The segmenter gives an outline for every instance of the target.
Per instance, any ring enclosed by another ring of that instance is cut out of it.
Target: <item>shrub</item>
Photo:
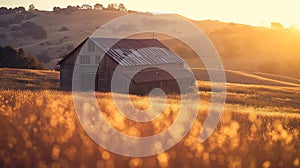
[[[59,31],[67,31],[70,30],[66,27],[61,27]]]
[[[14,9],[10,8],[9,9],[5,7],[0,7],[0,15],[8,14],[21,13],[26,13],[26,11],[24,7],[20,6],[21,7],[15,7]]]
[[[18,26],[14,25],[10,27],[10,31],[21,31],[21,28]]]
[[[35,39],[42,39],[47,37],[47,33],[43,27],[34,23],[30,22],[26,22],[21,25],[21,28],[24,34],[29,35],[30,35]]]
[[[76,11],[77,9],[78,11],[78,8],[73,6],[69,6],[66,8],[62,9],[62,10],[64,14],[68,15]]]
[[[18,61],[18,68],[31,69],[45,69],[44,64],[39,61],[35,56],[24,56],[26,57],[21,57]]]
[[[11,32],[10,35],[11,37],[16,38],[22,38],[26,36],[21,32],[16,32],[18,31],[14,32]]]
[[[39,61],[35,56],[30,56],[26,55],[25,51],[21,48],[17,50],[11,46],[5,46],[4,49],[1,45],[0,48],[0,68],[17,68],[36,69],[45,69],[44,64]]]
[[[24,16],[20,14],[18,14],[14,16],[15,17],[7,20],[2,20],[0,23],[0,27],[9,28],[10,25],[13,24],[18,24],[22,23],[22,22],[24,18]]]
[[[53,12],[56,13],[61,13],[61,8],[59,7],[53,7]]]
[[[35,39],[42,39],[47,37],[47,33],[43,27],[34,23],[29,22],[25,22],[20,27],[13,25],[15,26],[11,26],[10,30],[14,32],[12,32],[10,33],[12,37],[16,38],[20,38],[28,36],[32,36],[34,40]]]

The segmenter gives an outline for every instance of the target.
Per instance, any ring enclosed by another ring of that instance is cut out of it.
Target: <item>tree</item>
[[[0,7],[0,15],[9,13],[9,10],[5,7]]]
[[[118,6],[116,3],[111,3],[110,5],[109,3],[106,9],[112,11],[113,11],[117,10]]]
[[[26,55],[26,54],[23,48],[19,48],[17,53],[17,57],[22,58],[20,57],[25,57]]]
[[[22,24],[21,24],[20,28],[21,28],[23,34],[28,35],[33,37],[33,39],[42,39],[47,37],[47,33],[45,29],[41,26],[31,22],[26,22]]]
[[[17,57],[17,52],[13,47],[9,45],[10,46],[5,46],[3,49],[1,46],[0,57],[0,67],[14,67],[12,66],[16,63]]]
[[[98,3],[94,5],[94,10],[102,10],[103,9],[103,5]]]
[[[271,22],[271,28],[278,30],[284,30],[284,27],[281,23],[277,22]]]
[[[22,57],[19,59],[18,60],[18,67],[15,68],[18,68],[33,69],[45,69],[44,64],[39,61],[35,56],[25,56],[27,57]]]
[[[22,13],[26,12],[25,8],[21,6],[19,7],[17,7],[13,9],[16,13]]]
[[[56,13],[60,13],[61,9],[60,7],[53,7],[53,12]]]
[[[91,6],[87,4],[83,4],[81,8],[82,9],[92,9],[92,6]]]
[[[120,5],[119,3],[118,10],[123,12],[127,12],[127,10],[124,4],[121,3]]]
[[[21,48],[17,50],[11,46],[7,46],[3,48],[4,47],[0,46],[0,68],[4,67],[9,68],[20,68],[39,69],[43,69],[45,68],[43,63],[42,63],[34,56],[30,56],[26,55],[25,51]]]
[[[37,9],[35,8],[34,4],[30,4],[32,5],[29,5],[29,11],[33,11]]]

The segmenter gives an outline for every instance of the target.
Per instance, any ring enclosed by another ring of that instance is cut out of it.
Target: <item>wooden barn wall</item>
[[[111,57],[107,55],[106,54],[100,63],[100,64],[98,68],[96,81],[95,86],[96,86],[96,90],[101,91],[107,92],[111,91],[111,82],[113,74],[115,70],[118,65],[116,61],[111,58]]]
[[[79,53],[80,52],[74,52],[65,60],[61,63],[60,68],[60,86],[62,90],[68,91],[72,90],[72,75],[74,67],[74,63]]]

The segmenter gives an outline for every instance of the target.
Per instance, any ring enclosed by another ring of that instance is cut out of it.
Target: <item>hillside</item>
[[[300,80],[293,78],[282,76],[264,73],[258,72],[248,72],[232,70],[225,70],[226,77],[226,81],[229,83],[246,84],[253,85],[257,85],[278,86],[286,86],[299,87],[300,85]],[[206,70],[202,68],[194,68],[192,70],[195,75],[196,79],[202,81],[210,81],[208,74]],[[220,71],[218,70],[210,70],[213,71]]]
[[[16,47],[23,47],[28,54],[33,54],[37,55],[40,59],[44,59],[46,63],[47,62],[53,59],[62,57],[69,52],[92,33],[102,25],[107,22],[117,17],[124,15],[125,14],[120,12],[106,11],[84,10],[76,10],[69,13],[58,13],[43,11],[33,11],[33,17],[29,19],[25,19],[19,24],[15,24],[11,25],[7,28],[3,27],[0,27],[0,31],[4,33],[8,37],[0,39],[0,45],[4,45],[11,44]],[[29,36],[22,37],[18,37],[14,36],[14,29],[11,28],[14,26],[19,26],[25,22],[29,22],[38,25],[42,26],[47,33],[46,37],[39,39],[35,39]],[[14,14],[10,14],[8,15],[0,15],[0,20],[7,20],[13,16],[9,16]]]
[[[255,27],[246,25],[209,20],[197,21],[191,21],[206,32],[220,54],[226,69],[269,73],[283,76],[287,76],[300,79],[300,73],[297,73],[300,62],[300,49],[298,45],[300,42],[300,31],[291,29],[273,29],[261,27]],[[35,11],[31,13],[30,17],[26,16],[20,23],[16,23],[0,27],[1,36],[0,37],[0,45],[6,45],[11,44],[15,47],[23,47],[27,53],[37,55],[39,59],[47,63],[48,68],[53,69],[56,62],[61,58],[68,53],[84,39],[90,35],[103,24],[113,19],[126,14],[122,12],[87,10],[77,10],[67,13],[56,13],[48,11]],[[163,39],[163,42],[170,48],[184,58],[188,59],[187,63],[191,63],[193,68],[201,68],[201,63],[195,60],[195,55],[189,48],[183,45],[180,41],[172,39]],[[22,27],[33,27],[41,31],[41,34],[26,35],[22,34]],[[4,21],[16,17],[15,14],[0,15],[0,21]],[[44,35],[39,26],[46,31],[46,38]],[[23,25],[26,21],[34,24]],[[152,35],[143,35],[148,38]],[[161,38],[157,35],[156,38]]]

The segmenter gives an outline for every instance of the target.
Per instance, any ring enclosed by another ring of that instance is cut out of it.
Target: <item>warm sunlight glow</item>
[[[158,13],[176,13],[195,20],[200,20],[207,19],[218,20],[228,22],[233,22],[261,26],[264,22],[267,26],[272,22],[280,22],[286,27],[290,27],[291,25],[300,26],[300,10],[298,10],[300,2],[296,0],[276,1],[267,0],[263,1],[256,0],[248,1],[229,0],[225,1],[211,0],[212,1],[196,0],[192,0],[184,3],[180,0],[166,0],[162,1],[158,0],[105,0],[101,1],[93,0],[78,0],[72,1],[68,0],[64,1],[55,0],[47,2],[35,0],[30,1],[22,0],[13,0],[9,1],[5,1],[1,2],[2,6],[13,7],[22,5],[27,8],[30,4],[34,4],[38,10],[51,10],[55,6],[65,7],[68,5],[77,5],[88,4],[93,5],[97,3],[101,3],[105,6],[110,3],[124,3],[127,8],[133,10]]]
[[[111,168],[128,167],[133,168],[146,167],[182,167],[186,168],[203,167],[217,168],[221,167],[242,168],[300,167],[300,17],[300,0],[222,0],[63,0],[44,1],[40,0],[0,0],[0,167],[84,167]]]

